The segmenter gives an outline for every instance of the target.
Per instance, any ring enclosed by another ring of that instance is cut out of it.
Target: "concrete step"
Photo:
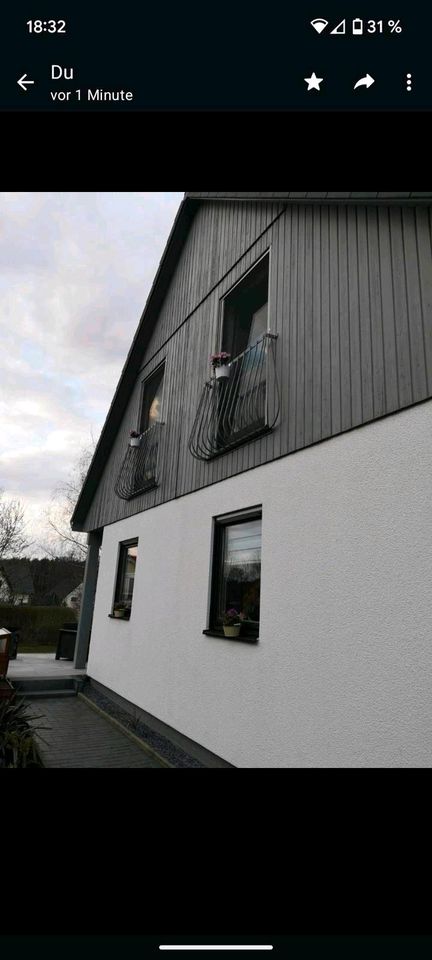
[[[76,696],[83,686],[84,680],[79,677],[72,677],[36,678],[27,678],[15,679],[11,681],[16,692],[27,697],[70,696]]]
[[[18,696],[22,695],[28,700],[44,699],[76,697],[76,690],[60,689],[51,689],[49,690],[35,690],[19,691]]]

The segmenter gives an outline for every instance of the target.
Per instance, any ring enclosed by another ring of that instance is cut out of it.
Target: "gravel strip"
[[[205,768],[204,764],[192,757],[161,734],[156,732],[150,728],[141,720],[133,718],[130,714],[115,703],[93,688],[90,684],[86,684],[83,689],[83,695],[110,716],[118,721],[146,744],[157,752],[164,759],[177,768]]]

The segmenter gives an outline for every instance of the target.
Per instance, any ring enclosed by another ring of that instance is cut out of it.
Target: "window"
[[[124,499],[128,499],[151,489],[157,485],[163,424],[162,419],[163,390],[165,363],[161,363],[149,378],[142,383],[141,404],[138,431],[141,435],[136,446],[129,447],[116,482],[115,488],[116,494]]]
[[[220,449],[225,449],[227,440],[239,442],[264,429],[266,421],[267,343],[263,338],[268,328],[268,301],[269,255],[267,254],[246,275],[223,300],[222,349],[231,355],[230,379],[222,386],[218,400],[217,424],[215,442]]]
[[[163,388],[165,365],[163,362],[156,370],[142,385],[142,394],[141,417],[140,421],[139,432],[142,433],[151,427],[156,423],[161,422],[162,416]]]
[[[223,299],[222,350],[228,352],[232,359],[254,344],[268,331],[268,295],[269,273],[269,255],[267,254],[246,275]]]
[[[119,558],[114,603],[113,614],[117,616],[119,610],[123,619],[128,619],[130,615],[132,602],[137,554],[138,540],[130,541],[120,543]]]
[[[232,608],[237,611],[242,624],[239,639],[250,638],[258,639],[260,614],[261,550],[261,536],[262,516],[259,507],[237,514],[233,514],[215,519],[210,627],[210,631],[222,631],[222,619],[225,612]]]
[[[210,460],[241,444],[254,440],[275,426],[280,410],[279,389],[276,370],[276,334],[269,331],[269,269],[270,255],[268,251],[220,301],[220,337],[214,348],[214,353],[227,352],[230,358],[221,371],[218,367],[204,385],[189,438],[189,450],[197,460]]]

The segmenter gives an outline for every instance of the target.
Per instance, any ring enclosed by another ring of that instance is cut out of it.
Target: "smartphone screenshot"
[[[3,15],[0,110],[5,111],[35,111],[78,112],[282,110],[414,111],[431,109],[431,87],[429,57],[432,15],[428,5],[384,3],[329,3],[273,6],[257,11],[243,5],[223,4],[212,12],[197,3],[173,5],[169,13],[130,3],[110,7],[101,3],[65,5],[58,15],[44,3],[32,13],[21,3]]]
[[[7,787],[0,797],[13,870],[0,911],[0,953],[11,960],[38,953],[46,960],[115,960],[261,956],[284,960],[430,955],[430,922],[418,915],[427,898],[427,826],[419,831],[432,756],[430,581],[432,378],[432,179],[430,159],[432,7],[381,0],[266,4],[33,3],[4,6],[0,36],[0,766]],[[17,776],[8,802],[9,768],[37,768],[32,788]],[[405,841],[409,852],[405,874],[397,856]],[[411,898],[416,903],[409,921],[402,916]]]

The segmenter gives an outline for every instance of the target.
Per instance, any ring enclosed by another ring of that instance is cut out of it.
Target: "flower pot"
[[[227,637],[239,637],[241,623],[230,626],[223,625],[224,635]]]
[[[115,618],[123,618],[124,616],[124,611],[122,610],[114,610],[113,613]]]
[[[225,379],[229,378],[230,374],[230,370],[229,365],[221,365],[215,367],[215,375],[216,379]]]
[[[130,446],[135,447],[140,447],[141,445],[141,437],[136,437],[138,438],[130,438],[129,442]]]

